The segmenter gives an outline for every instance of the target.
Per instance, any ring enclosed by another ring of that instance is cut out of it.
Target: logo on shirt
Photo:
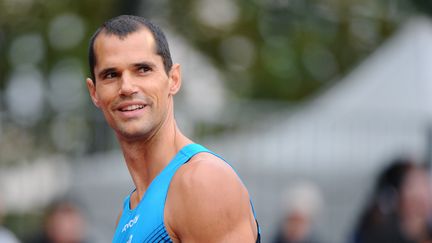
[[[136,215],[136,216],[123,226],[122,232],[124,232],[128,229],[132,227],[136,224],[138,220],[140,215]]]

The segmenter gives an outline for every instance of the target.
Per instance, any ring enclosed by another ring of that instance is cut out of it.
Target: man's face
[[[94,85],[92,79],[87,79],[87,84],[94,104],[101,109],[108,123],[116,132],[117,136],[127,140],[134,140],[151,136],[161,127],[167,116],[172,110],[172,97],[178,90],[180,86],[180,71],[178,65],[174,65],[169,74],[166,74],[161,56],[156,54],[156,43],[151,33],[147,29],[143,28],[121,39],[114,35],[107,35],[102,31],[97,38],[94,45],[94,50],[97,62],[94,69],[96,81]]]

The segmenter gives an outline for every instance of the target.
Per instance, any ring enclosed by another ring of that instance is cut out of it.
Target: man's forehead
[[[145,62],[152,63],[155,65],[163,67],[163,60],[160,54],[157,53],[156,42],[151,32],[145,28],[142,28],[126,36],[120,37],[116,35],[108,33],[102,33],[95,39],[94,48],[95,66],[94,64],[95,77],[99,75],[102,70],[109,68],[114,68],[127,65],[130,66]]]
[[[139,36],[142,38],[145,38],[149,40],[153,40],[154,42],[154,38],[152,32],[145,26],[138,26],[137,29],[128,33],[120,34],[113,33],[107,30],[108,29],[103,29],[95,40],[100,39],[99,37],[112,38],[116,38],[120,40],[124,40],[130,38],[132,35],[132,37]]]
[[[144,26],[140,27],[135,31],[124,35],[117,35],[113,33],[111,33],[106,30],[102,30],[98,36],[97,36],[95,41],[94,44],[95,49],[101,45],[108,45],[113,44],[119,41],[121,42],[126,41],[133,40],[137,40],[139,44],[141,42],[143,46],[147,44],[151,47],[155,48],[155,40],[153,34]]]
[[[156,43],[152,33],[147,28],[143,27],[139,29],[124,36],[120,36],[102,31],[100,33],[95,40],[93,50],[94,50],[95,64],[95,68],[101,68],[101,66],[112,65],[111,63],[116,62],[116,58],[120,55],[128,55],[135,56],[139,53],[143,54],[144,53],[148,53],[144,55],[150,57],[146,55],[152,53],[158,56],[157,52]],[[142,59],[144,56],[140,56]]]

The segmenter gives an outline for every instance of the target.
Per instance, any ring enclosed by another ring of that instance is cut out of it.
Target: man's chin
[[[149,136],[149,133],[141,130],[126,129],[122,129],[124,130],[117,131],[117,135],[121,140],[130,141],[130,142],[142,140],[147,140]]]

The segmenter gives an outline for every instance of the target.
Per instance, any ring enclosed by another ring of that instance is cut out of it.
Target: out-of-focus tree
[[[423,12],[429,15],[432,15],[432,1],[426,0],[412,0],[419,11]]]
[[[293,101],[299,100],[336,81],[367,55],[377,48],[414,10],[411,3],[406,0],[354,0],[350,1],[338,0],[319,1],[315,0],[224,0],[220,1],[202,0],[176,0],[169,3],[173,5],[170,14],[170,23],[201,50],[212,58],[215,64],[222,69],[227,78],[227,85],[243,97],[255,99],[273,99]],[[429,5],[430,1],[415,0]],[[179,10],[189,9],[179,13]]]
[[[113,0],[96,0],[84,1],[62,0],[0,0],[0,63],[0,163],[10,163],[29,160],[47,153],[62,152],[69,154],[79,154],[87,151],[93,142],[94,132],[86,115],[91,109],[86,99],[85,78],[87,74],[87,45],[89,37],[101,22],[115,14],[122,4]]]
[[[301,100],[334,83],[374,50],[408,17],[417,11],[415,7],[430,9],[430,2],[422,0],[324,0],[167,0],[163,1],[145,0],[96,0],[84,1],[62,0],[0,0],[0,57],[0,88],[0,163],[7,163],[36,157],[42,153],[60,152],[65,154],[76,155],[112,148],[115,143],[109,136],[108,129],[101,114],[91,105],[87,95],[84,80],[88,73],[87,62],[87,45],[89,36],[107,18],[120,14],[139,14],[164,23],[186,39],[196,48],[210,58],[225,76],[226,84],[239,97],[249,99],[267,99],[289,101]]]

